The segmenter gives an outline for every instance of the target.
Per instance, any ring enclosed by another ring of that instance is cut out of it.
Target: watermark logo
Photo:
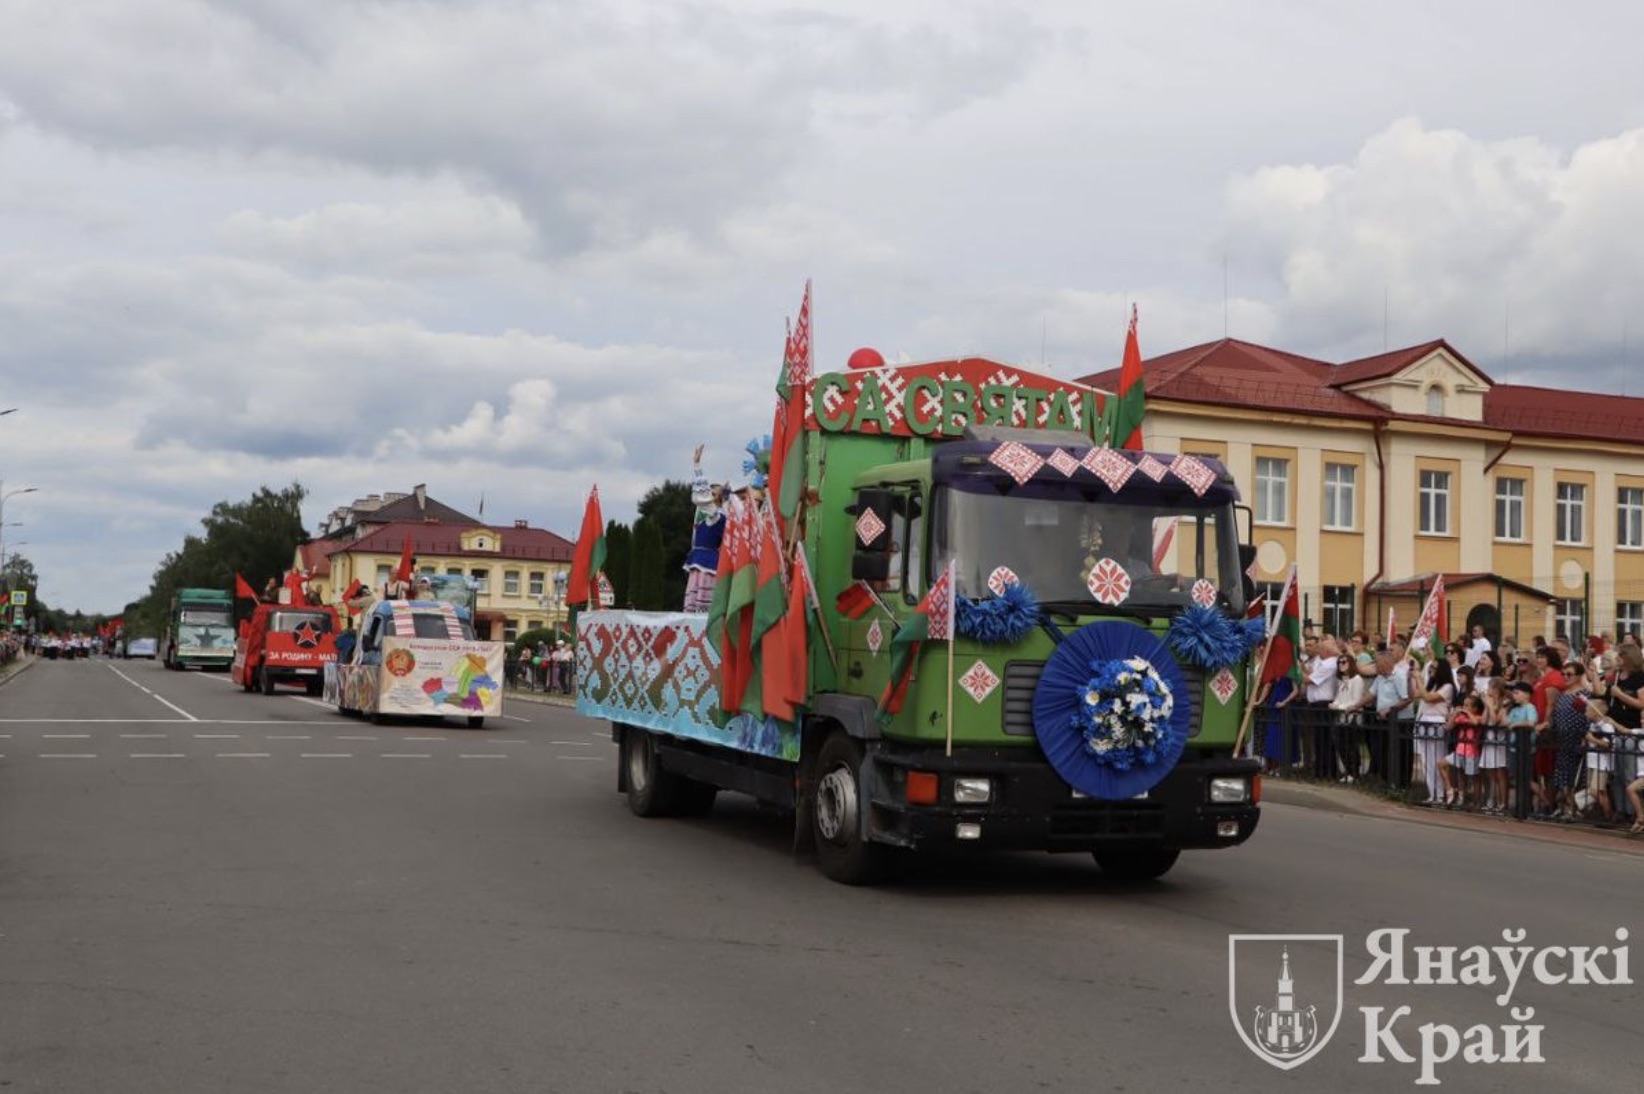
[[[1338,1027],[1343,1003],[1343,936],[1338,934],[1309,935],[1229,935],[1229,1012],[1241,1039],[1255,1055],[1283,1071],[1305,1063],[1326,1046]],[[1309,962],[1309,976],[1293,976],[1293,953],[1299,958],[1304,947],[1311,952],[1325,946],[1332,956],[1330,974],[1318,968],[1319,962]]]

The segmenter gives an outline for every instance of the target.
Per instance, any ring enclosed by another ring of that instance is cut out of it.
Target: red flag
[[[1413,654],[1426,651],[1421,648],[1428,647],[1434,657],[1442,656],[1446,623],[1445,614],[1445,587],[1442,573],[1436,576],[1434,585],[1423,607],[1421,615],[1412,632],[1407,649]]]
[[[1296,566],[1292,565],[1282,594],[1280,612],[1272,630],[1259,684],[1267,684],[1289,675],[1295,683],[1300,683],[1301,618]]]
[[[576,544],[566,595],[566,605],[582,605],[591,603],[598,607],[595,575],[602,571],[605,561],[604,523],[596,484],[590,490]]]
[[[1137,333],[1137,312],[1134,304],[1126,338],[1113,419],[1113,431],[1108,442],[1125,449],[1143,450],[1142,424],[1145,412],[1145,397],[1142,362]]]
[[[350,615],[357,613],[360,609],[351,603],[365,592],[365,587],[360,579],[354,578],[342,594],[342,601],[346,605]]]
[[[407,534],[403,544],[401,556],[397,567],[393,575],[395,581],[409,585],[412,578],[412,563],[413,557],[411,536]]]
[[[250,584],[236,571],[235,576],[235,591],[236,599],[247,599],[255,602],[258,598],[257,594]]]
[[[932,586],[927,596],[929,621],[927,637],[931,640],[949,641],[953,640],[956,621],[956,560],[950,560]]]
[[[787,337],[782,367],[776,387],[778,398],[772,432],[771,461],[768,476],[768,489],[778,520],[779,535],[787,532],[787,523],[795,519],[800,509],[804,491],[805,401],[812,374],[811,311],[811,283],[807,281],[797,322]]]
[[[845,618],[851,620],[859,619],[875,606],[876,599],[870,587],[863,581],[857,580],[840,593],[836,599],[836,610]]]

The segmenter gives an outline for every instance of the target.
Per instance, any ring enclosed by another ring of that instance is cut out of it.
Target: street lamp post
[[[38,488],[34,486],[16,488],[10,491],[4,490],[4,481],[0,479],[0,562],[4,561],[5,556],[4,545],[4,510],[5,502],[10,498],[17,495],[35,492]]]

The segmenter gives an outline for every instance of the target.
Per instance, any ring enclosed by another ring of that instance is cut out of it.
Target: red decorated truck
[[[789,382],[804,432],[795,450],[803,486],[792,509],[773,480],[778,512],[729,507],[714,609],[706,614],[593,611],[578,618],[578,711],[610,721],[619,749],[617,784],[639,816],[705,812],[721,790],[736,790],[793,813],[797,846],[814,846],[826,875],[849,884],[873,880],[900,854],[934,845],[1090,852],[1104,872],[1130,879],[1161,876],[1185,849],[1231,848],[1250,837],[1259,819],[1259,762],[1234,755],[1261,623],[1246,620],[1249,521],[1229,472],[1213,459],[1109,448],[1102,392],[982,358],[844,370]]]
[[[246,691],[260,690],[264,695],[271,695],[279,684],[299,685],[311,696],[319,696],[322,689],[325,667],[336,659],[335,637],[340,628],[337,611],[332,607],[258,603],[249,619],[241,620],[231,668],[231,679]]]

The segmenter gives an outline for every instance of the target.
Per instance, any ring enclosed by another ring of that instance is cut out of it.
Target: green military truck
[[[236,631],[233,619],[233,599],[227,591],[199,588],[182,588],[173,596],[161,645],[163,663],[167,669],[178,670],[192,667],[226,672],[234,661]]]
[[[1245,619],[1250,551],[1239,535],[1243,511],[1231,476],[1214,460],[1106,448],[1102,392],[986,360],[968,359],[824,374],[810,383],[799,538],[817,593],[807,631],[808,682],[800,709],[789,719],[724,702],[726,647],[703,614],[607,611],[584,613],[578,623],[578,710],[610,721],[619,749],[618,788],[639,815],[704,812],[721,789],[743,792],[793,813],[797,845],[814,847],[825,875],[848,884],[873,881],[908,851],[938,845],[1090,852],[1105,873],[1148,880],[1169,870],[1182,850],[1233,847],[1250,837],[1259,819],[1259,764],[1233,755],[1248,685],[1246,668],[1261,625]]]

